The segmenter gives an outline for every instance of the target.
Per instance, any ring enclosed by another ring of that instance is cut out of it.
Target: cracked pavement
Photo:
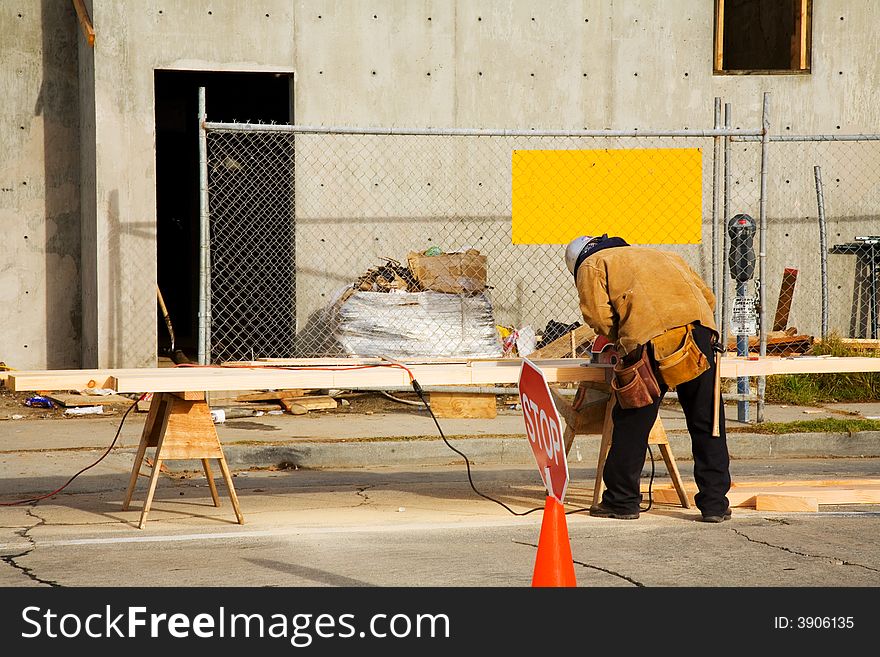
[[[145,530],[136,529],[147,480],[141,476],[130,511],[120,511],[127,481],[127,459],[108,459],[53,497],[29,505],[0,507],[0,587],[158,586],[530,586],[541,523],[544,495],[536,469],[519,466],[472,466],[473,481],[480,492],[498,500],[523,515],[516,516],[471,489],[464,465],[338,470],[238,470],[234,480],[246,524],[237,525],[222,480],[217,481],[222,506],[214,508],[204,477],[196,472],[162,474]],[[658,504],[634,522],[592,518],[580,510],[589,506],[594,470],[573,465],[566,501],[568,529],[579,587],[789,587],[880,587],[880,505],[822,506],[819,513],[771,513],[735,508],[732,520],[715,525],[697,522],[698,510]],[[801,478],[863,478],[876,476],[880,463],[877,459],[733,461],[734,479],[779,478],[782,471]],[[0,502],[11,502],[24,491],[0,478]],[[39,477],[28,482],[27,494],[38,493],[37,483],[47,490],[59,477]],[[690,479],[689,462],[681,462],[682,476]],[[658,484],[668,482],[661,466],[656,475]]]

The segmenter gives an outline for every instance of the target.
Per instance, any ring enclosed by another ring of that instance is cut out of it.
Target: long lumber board
[[[766,376],[782,374],[808,374],[854,372],[880,372],[880,358],[866,357],[830,357],[821,356],[815,357],[799,356],[779,357],[765,356],[752,361],[742,357],[723,357],[721,375],[727,378],[758,376]]]
[[[6,386],[15,391],[82,389],[88,387],[109,388],[122,393],[281,389],[366,388],[381,389],[388,386],[405,386],[410,384],[408,372],[396,367],[381,366],[356,369],[337,364],[328,365],[322,359],[314,359],[308,364],[301,364],[298,369],[283,369],[276,365],[253,367],[236,366],[75,370],[10,371]],[[721,358],[721,376],[728,378],[768,375],[880,371],[880,358],[862,357],[768,357],[753,360],[731,357]],[[517,383],[521,365],[520,357],[481,361],[408,365],[421,385],[480,385]],[[603,382],[606,369],[590,366],[587,359],[562,358],[534,361],[550,383],[590,381]]]
[[[150,368],[100,371],[101,386],[113,389],[117,392],[160,392],[283,389],[367,388],[380,389],[384,387],[410,385],[409,374],[403,369],[386,365],[356,369],[334,366],[319,368],[320,360],[316,360],[316,366],[297,369],[282,369],[270,366],[256,367],[200,367]],[[481,385],[518,382],[521,364],[520,358],[490,361],[476,361],[465,364],[437,364],[407,365],[421,385]],[[14,391],[39,390],[60,390],[81,388],[98,376],[94,370],[49,370],[45,371],[19,371],[10,376],[7,385]],[[604,381],[604,369],[589,367],[586,359],[559,359],[536,362],[549,382]]]
[[[755,376],[767,376],[777,374],[805,374],[851,372],[869,372],[880,371],[880,358],[864,357],[798,356],[788,356],[770,355],[752,360],[741,356],[727,356],[721,358],[721,377],[732,378]],[[379,359],[354,359],[337,358],[328,360],[316,359],[264,359],[224,364],[236,367],[297,366],[306,367],[369,364],[376,364],[386,362]],[[434,364],[427,359],[416,361],[412,364],[425,364],[448,365],[461,364],[469,366],[492,366],[498,364],[511,364],[518,368],[522,359],[518,358],[503,359],[474,359],[462,360],[440,359]],[[589,365],[588,359],[559,357],[561,358],[530,359],[542,368],[558,364],[563,367],[567,364]],[[499,380],[495,383],[508,382]]]

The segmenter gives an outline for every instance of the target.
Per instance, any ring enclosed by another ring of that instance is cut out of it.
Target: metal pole
[[[740,422],[748,422],[749,414],[749,402],[747,398],[750,392],[749,377],[737,377],[737,391],[739,399],[737,403],[737,420]],[[737,356],[742,357],[747,357],[749,348],[749,336],[746,334],[737,334],[736,340],[737,348]],[[738,281],[736,289],[736,298],[744,298],[747,294],[747,283]]]
[[[870,305],[870,311],[869,316],[871,319],[871,339],[877,339],[880,328],[880,322],[878,318],[877,295],[877,278],[878,274],[876,241],[871,241],[869,246],[870,268],[870,288],[869,286],[870,297],[869,301]]]
[[[760,347],[759,356],[766,357],[767,343],[766,309],[765,290],[766,284],[765,267],[767,220],[766,211],[769,149],[770,111],[770,92],[764,92],[763,97],[762,126],[762,145],[761,164],[759,252],[758,256],[759,274],[758,302],[759,306],[759,343]],[[759,376],[757,384],[757,423],[764,422],[764,396],[766,384],[766,376]]]
[[[827,248],[826,225],[824,206],[824,202],[823,185],[821,175],[821,168],[817,165],[814,170],[818,209],[820,253],[821,279],[821,302],[822,306],[821,329],[821,336],[823,341],[827,339],[829,315],[828,302],[827,273]]]
[[[725,137],[723,147],[723,165],[724,173],[722,214],[721,221],[722,245],[722,275],[720,283],[721,289],[721,320],[720,331],[722,347],[726,350],[728,342],[728,324],[727,320],[729,313],[727,294],[727,281],[729,274],[727,254],[729,248],[728,237],[726,229],[730,214],[730,139]],[[731,124],[731,103],[724,103],[724,124],[726,130]]]
[[[718,245],[718,212],[720,188],[720,163],[719,154],[721,137],[716,135],[713,139],[713,172],[711,226],[711,256],[712,278],[712,289],[716,299],[715,314],[715,322],[720,331],[722,316],[721,311],[719,282],[718,278],[719,274],[718,267],[719,262]],[[717,131],[721,126],[721,98],[716,96],[714,111],[714,127]]]
[[[432,128],[377,128],[346,126],[313,126],[276,124],[207,122],[205,126],[207,130],[246,132],[270,132],[293,133],[329,134],[437,136],[530,137],[700,137],[733,136],[758,140],[761,136],[761,131],[756,129],[705,130],[510,130],[455,128],[444,129]]]
[[[208,365],[210,358],[210,239],[208,205],[207,142],[207,133],[205,128],[206,116],[206,104],[205,87],[200,87],[198,91],[199,153],[199,232],[200,236],[199,285],[198,348],[198,361],[200,365]]]

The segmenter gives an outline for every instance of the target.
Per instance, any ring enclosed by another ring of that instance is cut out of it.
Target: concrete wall
[[[814,4],[812,73],[808,75],[712,76],[713,3],[702,0],[553,1],[445,0],[251,0],[92,0],[88,5],[97,36],[94,50],[85,46],[69,2],[49,0],[8,0],[0,5],[0,29],[9,36],[0,45],[0,83],[6,102],[0,129],[0,218],[7,237],[0,245],[0,294],[10,319],[0,342],[0,358],[15,367],[140,366],[156,363],[155,174],[153,72],[155,68],[295,72],[295,122],[302,124],[440,127],[678,129],[711,127],[714,97],[732,104],[735,126],[759,125],[762,92],[771,91],[773,132],[810,133],[880,132],[878,32],[880,5],[859,0],[824,0]],[[770,205],[769,210],[781,217],[807,216]],[[877,228],[869,216],[853,229]]]
[[[79,269],[80,250],[78,82],[76,49],[77,27],[71,3],[46,0],[0,2],[0,96],[3,108],[0,120],[0,304],[4,318],[0,339],[0,360],[15,368],[45,366],[61,368],[78,366],[81,331]]]
[[[96,144],[93,162],[84,163],[83,176],[93,167],[95,171],[95,234],[83,242],[83,264],[88,256],[96,269],[83,268],[84,296],[87,314],[95,323],[85,327],[83,358],[84,365],[115,366],[150,366],[156,364],[156,231],[154,89],[154,69],[230,70],[235,71],[291,71],[293,59],[293,17],[291,4],[282,0],[261,0],[245,3],[202,0],[185,1],[93,0],[91,13],[97,35],[94,53],[94,89],[81,89],[84,94],[94,93],[95,134],[82,136]],[[84,224],[91,209],[84,206]]]

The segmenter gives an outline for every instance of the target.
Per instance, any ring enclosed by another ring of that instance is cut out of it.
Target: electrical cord
[[[466,466],[468,479],[470,485],[473,491],[479,496],[501,506],[514,516],[524,516],[542,510],[542,507],[536,507],[524,512],[519,512],[515,511],[503,502],[483,493],[476,488],[472,478],[470,461],[466,455],[451,444],[447,439],[437,419],[428,402],[425,398],[424,393],[420,385],[413,375],[411,371],[404,367],[409,373],[412,387],[428,411],[437,428],[444,443],[453,451],[463,458]]]
[[[469,484],[474,492],[481,497],[499,505],[515,516],[524,516],[544,509],[541,507],[536,507],[524,512],[516,512],[506,504],[478,490],[475,485],[472,478],[470,461],[466,455],[451,444],[447,439],[437,419],[424,395],[423,390],[411,371],[403,365],[398,365],[409,373],[412,387],[431,416],[444,443],[464,460],[466,467]],[[653,505],[652,494],[652,487],[655,474],[655,467],[653,453],[649,444],[648,449],[651,459],[651,475],[648,490],[648,507],[639,511],[644,512],[650,511]],[[582,512],[588,512],[589,508],[577,508],[565,512],[566,515]]]
[[[400,398],[392,395],[385,391],[380,391],[382,395],[391,400],[404,404],[418,406],[422,406],[423,402],[417,402]]]
[[[78,476],[100,463],[110,452],[114,447],[118,439],[127,416],[136,406],[143,397],[143,394],[125,411],[122,417],[113,440],[101,457],[72,476],[65,484],[49,493],[35,497],[16,501],[14,502],[0,503],[0,506],[7,507],[16,506],[35,503],[41,500],[55,495],[64,489],[74,481]]]

